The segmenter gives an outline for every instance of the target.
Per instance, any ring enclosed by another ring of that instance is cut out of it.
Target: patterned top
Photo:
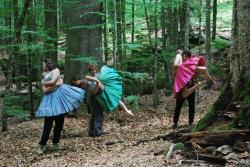
[[[48,81],[52,80],[53,76],[53,72],[51,71],[49,72],[43,73],[43,80],[44,82],[48,82]]]

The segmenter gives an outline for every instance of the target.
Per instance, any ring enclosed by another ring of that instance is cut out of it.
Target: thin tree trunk
[[[22,75],[21,72],[20,64],[17,63],[21,60],[20,59],[19,46],[17,45],[15,45],[13,49],[13,53],[12,53],[14,58],[13,63],[13,71],[15,71],[15,75],[20,76],[18,75]],[[18,27],[19,12],[18,7],[18,0],[13,0],[12,4],[13,8],[14,18],[14,31],[16,31]],[[22,89],[21,88],[21,84],[18,79],[16,82],[17,91],[18,90]]]
[[[133,44],[134,43],[135,31],[135,0],[132,0],[132,25],[131,32],[132,30],[131,34],[131,38]]]
[[[145,0],[143,0],[144,6],[144,10],[145,14],[144,12],[145,16],[145,19],[147,24],[148,34],[149,45],[152,46],[151,35],[151,30],[149,20],[147,8]]]
[[[202,38],[201,34],[202,36],[201,28],[202,24],[201,26],[202,20],[202,12],[200,9],[199,14],[199,56],[201,53],[201,36]],[[200,7],[202,7],[202,0],[198,1],[200,2],[199,5],[200,3]]]
[[[158,62],[157,43],[158,33],[157,18],[157,12],[158,0],[155,0],[155,9],[154,13],[155,17],[154,19],[155,25],[155,43],[154,52],[155,50],[154,57],[154,61],[153,74],[154,88],[153,92],[154,96],[153,101],[155,109],[156,108],[158,104],[157,86],[157,76]]]
[[[206,0],[206,40],[205,44],[206,52],[206,57],[210,62],[211,56],[211,43],[210,45],[211,32],[210,27],[211,29],[210,16],[210,6],[211,2],[210,0]]]
[[[126,47],[127,40],[126,39],[126,18],[125,16],[126,12],[125,14],[126,10],[126,0],[122,0],[121,2],[122,2],[121,8],[122,10],[122,54],[121,69],[124,71],[126,71],[126,58],[127,54]]]
[[[212,40],[215,40],[216,35],[216,31],[217,17],[217,0],[213,0],[213,25],[212,36]]]
[[[31,119],[34,119],[35,117],[34,103],[33,99],[32,84],[32,62],[33,52],[30,47],[33,43],[32,44],[33,38],[33,36],[30,32],[28,35],[28,43],[27,41],[28,47],[28,56],[27,60],[28,60],[27,64],[28,78],[29,102],[30,115]],[[32,8],[29,9],[28,30],[29,31],[33,31],[35,30],[35,26],[36,22],[34,14],[34,4],[33,2]]]
[[[184,8],[186,8],[185,23],[185,30],[184,45],[184,49],[187,50],[189,49],[189,40],[190,28],[191,24],[190,23],[190,12],[189,1],[187,0],[184,2],[186,7]]]
[[[109,33],[108,26],[108,13],[109,15],[108,10],[108,0],[104,0],[106,1],[103,3],[103,11],[105,11],[104,21],[105,23],[103,32],[104,36],[104,53],[105,59],[104,57],[105,63],[108,61],[108,37]]]
[[[117,66],[117,5],[116,0],[113,0],[113,10],[114,8],[113,17],[113,31],[112,35],[113,39],[113,61],[115,69]]]
[[[122,58],[123,57],[122,52],[122,11],[121,11],[122,9],[121,8],[122,4],[121,0],[117,0],[116,3],[116,9],[117,15],[116,20],[117,18],[116,22],[117,20],[117,51],[118,59],[117,63],[118,65],[118,69],[121,69],[121,62],[123,61]]]

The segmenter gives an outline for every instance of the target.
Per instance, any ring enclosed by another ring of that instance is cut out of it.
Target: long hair
[[[49,71],[51,71],[55,69],[56,67],[52,60],[50,59],[45,59],[44,62]]]

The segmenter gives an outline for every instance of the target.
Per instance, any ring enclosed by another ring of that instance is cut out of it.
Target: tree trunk
[[[73,76],[79,78],[83,76],[83,74],[87,72],[87,64],[96,62],[100,66],[102,62],[102,54],[101,50],[102,46],[102,27],[101,29],[102,18],[99,14],[95,14],[101,11],[102,5],[96,0],[82,0],[79,2],[71,3],[68,7],[67,14],[65,15],[67,23],[69,27],[66,33],[66,43],[67,51],[66,49],[65,68],[65,81],[70,82]]]
[[[211,36],[211,32],[210,27],[211,29],[210,18],[210,10],[211,0],[206,0],[206,40],[205,44],[206,54],[206,58],[210,61],[211,46],[210,41]]]
[[[133,44],[134,43],[135,31],[135,0],[132,0],[132,25],[131,32],[132,30],[131,34],[131,38]]]
[[[153,57],[154,62],[153,73],[153,80],[154,84],[153,95],[154,98],[153,99],[154,107],[156,108],[158,104],[158,100],[157,87],[157,75],[158,63],[157,42],[158,34],[157,17],[157,12],[158,0],[155,0],[155,9],[154,13],[155,17],[154,16],[155,28],[155,40],[154,53],[155,51],[154,55],[154,59]]]
[[[27,44],[29,49],[28,50],[28,56],[27,60],[28,60],[27,64],[28,78],[28,85],[29,103],[30,115],[31,119],[34,119],[35,117],[34,102],[33,98],[32,85],[32,57],[34,57],[34,53],[30,46],[33,44],[33,35],[30,33],[29,32],[27,39]],[[28,13],[29,17],[28,22],[28,31],[35,31],[36,22],[34,12],[34,5],[33,3],[32,8],[30,8]]]
[[[116,7],[117,5],[116,0],[113,0],[113,10],[114,8],[113,13],[113,30],[112,34],[113,46],[113,56],[114,66],[116,69],[117,61],[117,7]]]
[[[199,14],[199,55],[201,55],[201,46],[202,48],[201,44],[202,34],[201,30],[202,22],[202,12],[200,9]],[[202,5],[202,0],[199,0],[200,7],[202,7],[203,3]]]
[[[217,16],[217,0],[213,0],[213,23],[212,28],[213,26],[212,35],[212,40],[215,40],[216,34],[216,30]]]
[[[121,66],[121,70],[126,71],[127,68],[126,63],[126,58],[127,54],[126,47],[127,40],[126,39],[126,18],[125,16],[126,12],[125,14],[126,10],[126,0],[123,0],[121,1],[122,5],[121,7],[122,11],[122,55]]]
[[[45,22],[44,24],[45,28],[46,38],[44,42],[44,47],[45,47],[44,51],[45,55],[45,58],[49,58],[55,63],[57,63],[58,51],[58,27],[57,6],[58,0],[52,0],[54,1],[48,0],[44,0],[44,12]]]
[[[250,41],[250,16],[250,0],[234,0],[233,21],[232,38],[233,36],[232,48],[230,56],[230,74],[227,84],[225,88],[218,99],[215,103],[211,111],[202,119],[198,123],[196,130],[202,130],[214,122],[220,113],[220,112],[224,112],[227,110],[232,110],[235,104],[236,103],[240,102],[241,106],[240,111],[236,120],[234,123],[239,126],[240,125],[244,127],[250,127],[250,116],[249,112],[250,104],[249,106],[250,82],[249,80],[250,76]]]
[[[184,2],[186,7],[185,23],[185,29],[184,44],[184,48],[185,50],[189,50],[189,42],[190,26],[191,26],[190,19],[190,11],[189,2],[188,0]]]
[[[151,35],[151,30],[149,20],[148,14],[147,7],[145,0],[143,0],[144,8],[144,13],[145,11],[144,15],[145,13],[145,19],[147,24],[148,34],[149,45],[152,46]]]
[[[117,23],[117,48],[118,62],[117,60],[118,69],[121,69],[121,64],[123,60],[122,59],[123,55],[122,54],[123,50],[122,52],[122,4],[121,0],[117,0],[116,3],[117,20],[116,19]]]
[[[109,33],[108,24],[108,14],[109,16],[108,9],[108,0],[105,0],[104,4],[103,2],[103,11],[105,12],[104,21],[105,23],[103,31],[104,37],[104,54],[105,58],[104,59],[106,63],[108,60],[108,54],[109,56],[108,47],[108,37]]]

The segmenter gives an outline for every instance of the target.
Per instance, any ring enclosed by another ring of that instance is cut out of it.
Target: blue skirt
[[[37,111],[37,117],[44,117],[57,116],[65,113],[70,112],[77,108],[81,103],[83,101],[85,92],[83,89],[76,87],[64,84],[60,86],[59,86],[53,91],[45,94],[42,98],[41,102]]]

